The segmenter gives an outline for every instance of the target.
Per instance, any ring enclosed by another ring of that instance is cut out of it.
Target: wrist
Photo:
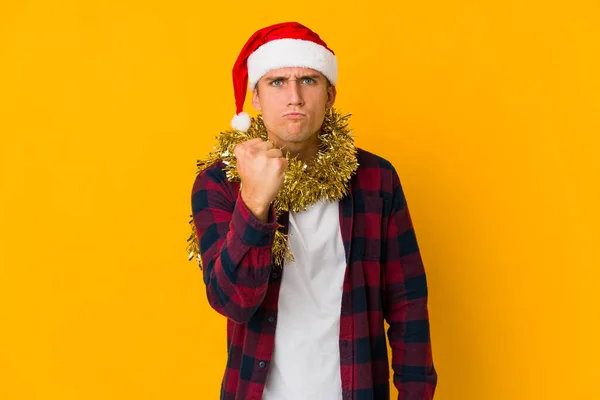
[[[264,202],[258,201],[252,196],[247,194],[242,188],[241,197],[247,208],[251,211],[254,216],[262,222],[267,222],[268,220],[269,211],[270,207],[270,203],[264,204]]]

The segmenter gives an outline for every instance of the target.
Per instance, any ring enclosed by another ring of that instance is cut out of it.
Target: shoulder
[[[378,168],[386,170],[394,169],[390,161],[380,156],[361,148],[357,148],[357,157],[359,164],[359,168]]]
[[[360,148],[357,148],[357,159],[359,166],[353,180],[353,189],[373,192],[372,195],[378,194],[382,197],[385,193],[389,194],[393,192],[394,187],[394,182],[397,178],[397,173],[391,162],[380,156]]]
[[[220,159],[204,168],[201,172],[197,173],[194,181],[191,194],[193,215],[203,209],[209,208],[232,209],[235,203],[239,189],[239,183],[233,183],[228,180],[225,169],[225,165]]]
[[[225,165],[222,160],[217,160],[205,168],[200,172],[196,174],[192,190],[193,194],[197,192],[210,190],[229,191],[231,184],[227,178],[225,170]]]
[[[221,160],[217,160],[204,168],[203,170],[196,174],[195,184],[205,184],[210,181],[217,183],[224,183],[227,179],[225,171],[225,165]]]

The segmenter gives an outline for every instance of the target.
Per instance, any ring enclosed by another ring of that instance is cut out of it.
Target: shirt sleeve
[[[426,277],[415,233],[403,190],[397,172],[392,168],[392,185],[393,189],[392,204],[387,226],[387,231],[384,254],[384,316],[389,325],[388,338],[392,352],[393,382],[398,391],[398,400],[432,400],[437,382],[437,374],[433,364],[430,337],[430,328],[427,303],[428,293]]]
[[[227,179],[225,173],[217,164],[210,167],[197,176],[192,191],[192,208],[194,225],[199,239],[200,254],[203,266],[203,277],[210,305],[219,313],[238,323],[247,323],[265,298],[272,266],[272,245],[278,225],[273,207],[269,211],[269,220],[265,223],[256,218]]]

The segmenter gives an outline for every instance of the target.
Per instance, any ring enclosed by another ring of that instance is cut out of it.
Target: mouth
[[[291,113],[287,113],[283,115],[284,118],[291,119],[301,119],[305,117],[305,115],[300,113],[292,112]]]

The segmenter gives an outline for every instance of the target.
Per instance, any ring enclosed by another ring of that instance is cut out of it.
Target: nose
[[[288,105],[298,106],[302,106],[304,103],[302,94],[301,87],[297,80],[288,80]]]

